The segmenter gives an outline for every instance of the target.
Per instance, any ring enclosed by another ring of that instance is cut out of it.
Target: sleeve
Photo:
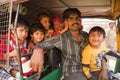
[[[88,79],[92,77],[90,73],[89,65],[81,65],[83,66],[82,69],[84,74]]]
[[[89,50],[84,49],[82,53],[82,68],[83,72],[88,79],[91,78],[90,69],[89,69],[91,57],[91,54],[87,51]]]
[[[36,47],[33,48],[37,47],[41,47],[42,49],[49,50],[55,47],[56,47],[60,49],[61,47],[62,40],[61,39],[61,35],[56,36],[51,38],[49,38],[42,42],[34,46]]]
[[[107,53],[107,55],[109,55],[117,58],[120,59],[120,53],[114,52],[116,51],[109,50]]]

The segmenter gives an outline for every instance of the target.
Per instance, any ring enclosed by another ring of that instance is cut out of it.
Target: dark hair
[[[18,14],[17,25],[16,23],[16,28],[22,26],[26,29],[29,29],[29,24],[24,18],[21,14]],[[15,21],[16,13],[16,12],[13,12],[12,15],[11,21],[14,26]]]
[[[50,15],[44,12],[43,13],[39,13],[36,18],[36,19],[40,24],[41,19],[44,17],[49,17],[50,19]]]
[[[69,18],[71,14],[76,13],[80,18],[81,16],[81,12],[76,8],[70,8],[66,9],[63,13],[63,17],[62,15],[63,18],[63,22],[64,20]]]
[[[94,27],[90,29],[89,34],[89,35],[93,32],[97,31],[101,33],[102,34],[103,34],[104,39],[106,34],[105,31],[102,27],[98,26],[94,26]]]
[[[39,23],[36,23],[32,24],[30,28],[30,32],[29,32],[31,36],[34,32],[39,31],[40,31],[44,33],[45,35],[45,30]]]
[[[23,19],[18,19],[16,26],[16,28],[20,27],[20,26],[24,27],[24,28],[29,30],[29,25],[27,21]]]

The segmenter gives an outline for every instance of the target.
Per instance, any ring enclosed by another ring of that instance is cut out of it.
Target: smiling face
[[[43,32],[39,30],[35,31],[31,36],[32,40],[35,42],[33,43],[38,43],[42,41],[42,39],[43,41],[45,36],[44,32]]]
[[[95,48],[99,48],[104,39],[103,33],[102,35],[99,31],[93,31],[95,32],[91,32],[89,35],[89,40],[91,47]]]
[[[80,29],[81,27],[81,19],[76,13],[72,13],[67,20],[68,22],[69,30],[75,31]]]
[[[50,18],[46,16],[45,16],[41,18],[40,22],[47,31],[50,27]]]

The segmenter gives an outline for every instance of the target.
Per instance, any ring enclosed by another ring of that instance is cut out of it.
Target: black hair
[[[29,29],[29,23],[25,20],[21,14],[18,14],[17,25],[16,23],[16,28],[22,26],[26,29]],[[15,24],[15,22],[16,12],[14,12],[12,13],[12,17],[11,21],[13,25]],[[13,27],[14,27],[14,26],[13,26]]]
[[[16,28],[21,26],[24,27],[24,28],[29,30],[29,25],[27,21],[23,19],[18,19],[17,23]]]
[[[29,34],[32,35],[34,32],[39,31],[43,32],[45,35],[45,30],[39,23],[35,23],[31,25]]]
[[[44,17],[49,17],[50,19],[50,15],[44,12],[43,13],[39,13],[36,18],[37,22],[40,23],[41,19]]]
[[[71,14],[76,13],[80,18],[81,16],[81,12],[76,8],[70,8],[66,9],[63,13],[63,17],[62,15],[63,20],[64,22],[64,20],[69,18]]]
[[[97,31],[101,33],[102,34],[103,34],[104,39],[106,34],[105,31],[102,27],[98,26],[94,26],[94,27],[90,29],[89,34],[89,35],[93,32]]]

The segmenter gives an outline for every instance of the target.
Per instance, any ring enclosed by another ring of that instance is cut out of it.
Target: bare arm
[[[42,73],[42,69],[44,61],[44,52],[42,48],[35,48],[33,51],[33,55],[31,56],[30,63],[30,67],[33,68],[34,71],[38,71],[38,74],[41,74]]]
[[[102,61],[102,65],[101,69],[102,69],[99,75],[99,80],[108,80],[107,69],[106,60],[104,58],[100,61]]]

